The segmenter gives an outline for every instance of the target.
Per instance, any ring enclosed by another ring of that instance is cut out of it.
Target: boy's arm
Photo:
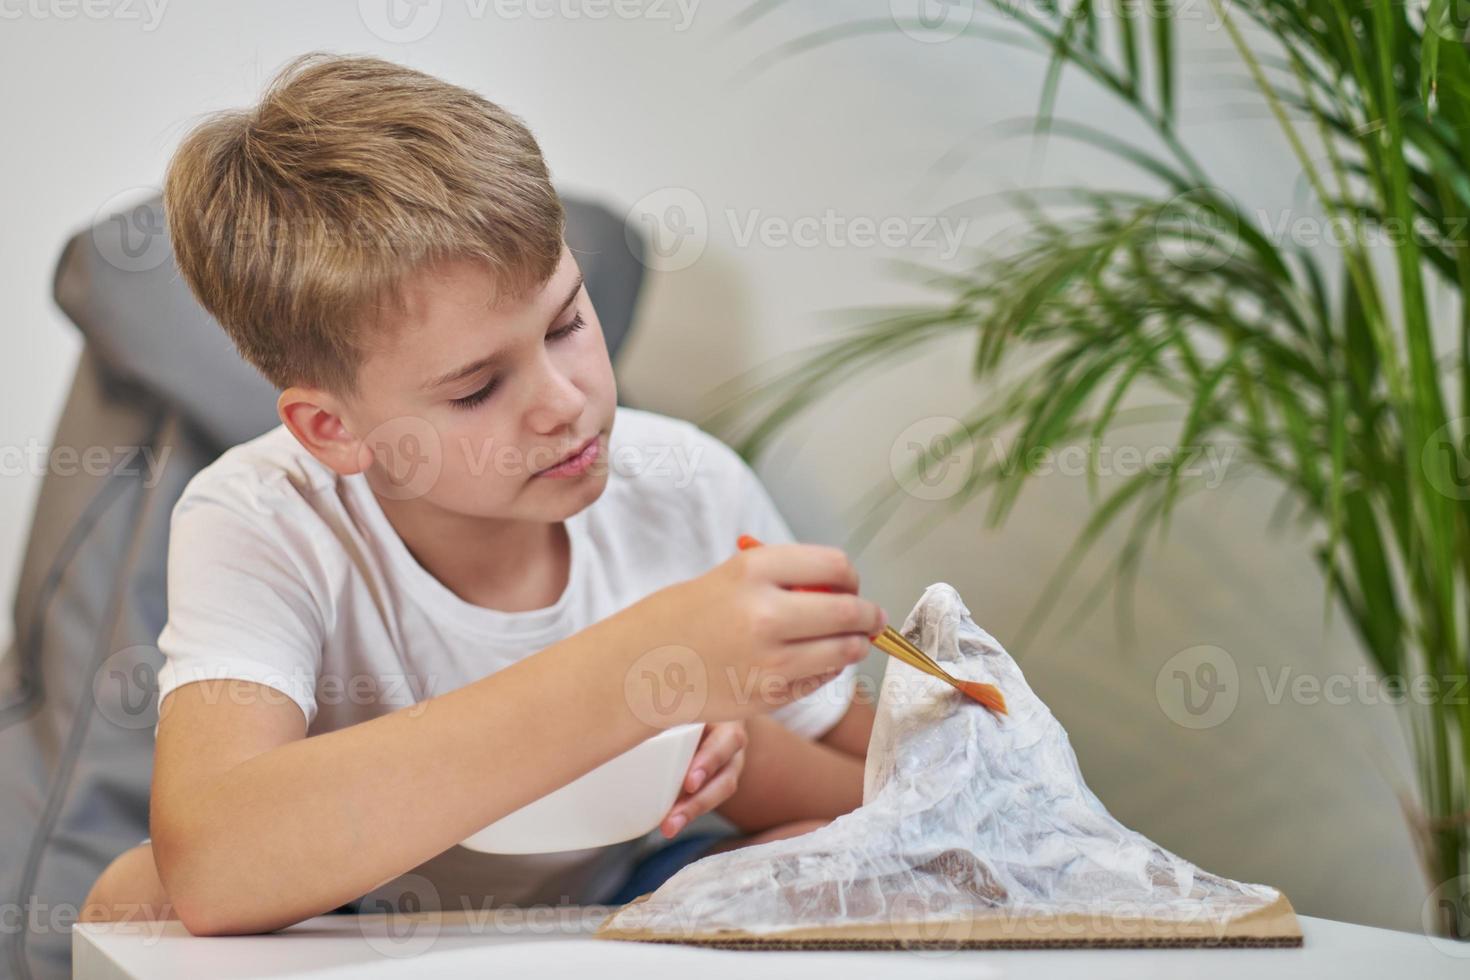
[[[639,743],[657,731],[638,719],[624,697],[607,697],[608,690],[621,690],[633,646],[594,627],[458,690],[338,731],[305,739],[305,720],[296,704],[266,686],[244,681],[193,682],[170,692],[161,706],[149,824],[159,875],[181,921],[195,935],[270,931],[330,910],[370,891],[487,825]]]
[[[862,800],[867,739],[863,731],[871,729],[872,708],[854,699],[842,720],[822,738],[815,741],[793,731],[767,714],[746,719],[745,761],[735,792],[714,810],[745,834],[756,833],[781,824],[808,819],[831,819],[858,808]],[[847,751],[857,745],[858,752]]]
[[[865,698],[855,696],[850,703],[847,711],[834,727],[818,739],[821,743],[865,761],[876,715],[876,706]],[[862,692],[862,685],[858,686],[858,692]]]

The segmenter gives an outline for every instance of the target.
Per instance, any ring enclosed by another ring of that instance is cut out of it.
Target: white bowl
[[[670,727],[563,786],[509,814],[465,839],[462,846],[478,851],[507,854],[543,853],[604,846],[640,837],[657,827],[677,799],[685,775],[702,735],[704,722]]]

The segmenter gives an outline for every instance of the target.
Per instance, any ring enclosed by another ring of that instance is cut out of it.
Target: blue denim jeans
[[[654,851],[646,855],[638,862],[613,896],[605,904],[624,904],[656,889],[683,867],[700,859],[717,843],[735,835],[732,831],[695,833],[671,840]]]

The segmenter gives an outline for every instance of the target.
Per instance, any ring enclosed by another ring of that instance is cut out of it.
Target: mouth
[[[574,476],[586,471],[597,458],[599,454],[599,435],[595,435],[556,463],[535,472],[533,476]]]

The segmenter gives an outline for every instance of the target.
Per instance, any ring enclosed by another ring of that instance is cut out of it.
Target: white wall
[[[911,219],[1029,178],[1024,145],[976,136],[983,125],[1031,110],[1041,74],[1033,55],[973,38],[925,44],[893,30],[804,53],[737,80],[752,61],[824,22],[815,6],[886,18],[888,3],[800,5],[735,31],[730,6],[696,2],[690,22],[670,0],[645,17],[594,19],[574,0],[529,6],[583,12],[583,17],[477,16],[473,0],[433,0],[422,10],[438,23],[414,43],[391,43],[365,26],[381,3],[164,3],[157,23],[142,3],[126,6],[140,18],[74,16],[57,0],[0,0],[0,71],[8,147],[0,162],[7,225],[0,239],[0,287],[4,290],[0,446],[48,440],[78,352],[78,338],[48,296],[53,265],[63,241],[117,195],[157,184],[170,151],[196,113],[249,102],[281,62],[309,48],[380,54],[474,88],[521,114],[537,133],[560,184],[621,206],[696,198],[706,215],[707,247],[693,264],[652,275],[622,371],[624,391],[635,404],[698,419],[718,404],[715,387],[817,336],[834,308],[902,300],[915,294],[885,271],[885,257],[940,258],[931,248],[871,248],[839,236],[817,247],[739,242],[730,221],[834,216]],[[1424,894],[1395,793],[1410,776],[1392,710],[1381,704],[1274,703],[1256,668],[1351,674],[1362,661],[1339,616],[1324,630],[1321,590],[1302,539],[1266,527],[1273,489],[1248,480],[1191,500],[1139,580],[1136,639],[1122,639],[1106,611],[1065,629],[1070,603],[1026,647],[1011,645],[1034,687],[1067,727],[1092,786],[1121,819],[1211,871],[1281,886],[1303,913],[1416,929]],[[881,392],[852,392],[817,409],[760,466],[801,537],[842,544],[864,490],[891,481],[889,450],[908,426],[932,416],[959,415],[983,396],[966,374],[966,344],[893,369]],[[896,529],[860,555],[866,591],[900,619],[929,582],[947,580],[961,591],[978,621],[1007,644],[1086,516],[1085,480],[1059,473],[1039,480],[1003,531],[984,530],[978,508],[965,509],[900,551]],[[1259,112],[1234,112],[1235,96],[1197,84],[1186,90],[1186,135],[1236,191],[1275,209],[1290,207],[1296,168]],[[1214,727],[1194,731],[1171,721],[1154,681],[1174,654],[1204,645],[1219,647],[1238,672],[1237,707]],[[40,476],[8,470],[0,486],[0,592],[11,593]],[[1056,142],[1049,151],[1046,179],[1115,183],[1132,177]],[[1129,120],[1082,84],[1067,84],[1067,106],[1078,115],[1118,130]],[[958,145],[972,154],[955,174],[933,176],[930,166]],[[1225,39],[1198,24],[1191,50],[1219,50]],[[903,516],[917,521],[945,504],[910,500]],[[998,226],[978,217],[969,228],[972,245]],[[1214,63],[1193,56],[1194,79]]]

